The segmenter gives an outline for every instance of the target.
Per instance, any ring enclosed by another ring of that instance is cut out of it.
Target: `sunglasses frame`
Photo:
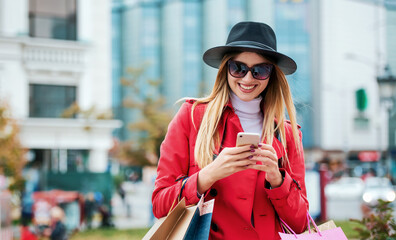
[[[270,76],[272,72],[274,65],[270,63],[263,63],[257,64],[251,67],[250,67],[246,64],[242,62],[233,60],[228,60],[227,64],[228,70],[228,71],[232,77],[238,78],[242,78],[246,76],[246,74],[250,71],[253,78],[257,80],[267,80]],[[233,64],[231,63],[237,64],[235,63],[241,64],[241,65],[246,67],[247,70],[243,76],[234,76],[231,72],[230,68],[230,64]],[[263,79],[255,77],[254,71],[254,67],[255,68],[261,65],[269,66],[270,71],[269,69],[268,75],[267,77]]]

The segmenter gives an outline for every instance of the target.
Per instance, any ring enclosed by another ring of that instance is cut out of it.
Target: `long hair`
[[[230,98],[230,89],[227,78],[228,69],[227,62],[239,53],[232,53],[224,56],[220,65],[214,86],[209,96],[203,98],[199,98],[193,105],[191,114],[193,120],[194,109],[199,104],[207,104],[198,132],[196,141],[194,154],[197,165],[201,168],[205,167],[213,161],[213,154],[220,145],[219,139],[219,134],[217,130],[219,123],[226,105]],[[282,145],[286,154],[283,163],[283,167],[288,164],[285,123],[285,106],[290,119],[294,142],[298,151],[301,151],[299,143],[300,141],[297,128],[295,108],[293,102],[289,85],[285,76],[281,70],[274,63],[274,68],[271,74],[269,82],[266,88],[261,94],[263,96],[262,109],[264,117],[262,135],[262,141],[272,145],[276,131],[277,131],[280,137]]]

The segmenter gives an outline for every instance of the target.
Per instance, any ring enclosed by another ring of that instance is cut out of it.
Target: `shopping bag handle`
[[[322,235],[315,222],[309,213],[309,211],[308,210],[306,215],[307,217],[307,221],[308,229],[309,233],[311,233],[310,220],[314,226],[316,230],[319,235],[319,236],[323,236]],[[283,219],[279,217],[280,220],[283,225],[283,226],[281,224],[281,227],[284,234],[285,232],[284,227],[288,229],[294,235],[296,239],[298,238],[296,234],[286,223]]]
[[[171,206],[167,215],[172,211],[176,204],[177,203],[181,201],[182,192],[184,189],[186,183],[189,177],[186,177],[182,178],[182,181],[180,191],[177,197],[173,202]],[[181,178],[179,179],[177,179],[177,181],[181,180]]]
[[[310,220],[314,226],[316,230],[319,235],[319,236],[323,236],[322,235],[315,222],[307,210],[307,217],[308,227],[309,233],[311,233]]]
[[[285,221],[279,217],[279,219],[283,225],[283,227],[281,224],[281,228],[284,234],[285,233],[286,233],[284,229],[285,226],[293,235],[294,235],[296,239],[298,238],[295,232],[287,225]]]
[[[184,190],[185,186],[186,183],[189,177],[185,177],[182,181],[182,183],[180,191],[177,199],[178,201],[179,202],[180,202],[183,190]]]

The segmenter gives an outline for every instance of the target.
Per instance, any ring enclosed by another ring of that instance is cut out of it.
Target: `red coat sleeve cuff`
[[[182,193],[182,197],[184,197],[186,201],[186,205],[190,205],[198,203],[199,199],[197,195],[197,187],[198,173],[199,172],[195,173],[189,177],[185,185],[184,189]]]
[[[287,196],[289,195],[290,191],[291,185],[293,181],[291,177],[284,169],[280,169],[281,172],[284,177],[283,183],[279,187],[271,189],[265,188],[265,190],[269,198],[273,204],[278,206],[280,207],[286,204],[287,204]]]

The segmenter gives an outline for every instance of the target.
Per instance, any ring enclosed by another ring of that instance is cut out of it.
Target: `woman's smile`
[[[258,85],[247,85],[240,83],[238,83],[238,84],[241,89],[241,91],[246,92],[244,93],[249,93],[254,91],[254,88]]]

